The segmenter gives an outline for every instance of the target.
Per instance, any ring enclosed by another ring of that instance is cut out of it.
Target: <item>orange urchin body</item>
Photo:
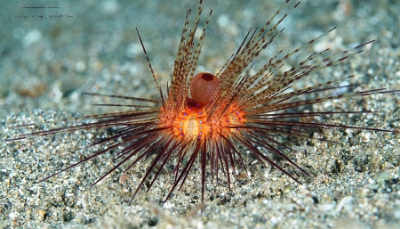
[[[200,140],[204,138],[216,140],[222,136],[229,138],[231,133],[237,131],[233,128],[228,127],[244,124],[245,120],[243,112],[235,103],[230,103],[226,110],[221,118],[214,117],[208,118],[211,111],[212,110],[210,106],[215,98],[219,90],[219,80],[213,75],[209,73],[199,73],[194,78],[190,86],[190,93],[193,98],[186,98],[182,107],[178,112],[173,109],[167,109],[161,108],[159,113],[160,127],[169,126],[168,132],[181,142],[192,142]],[[205,81],[200,83],[195,79],[206,76],[213,76],[213,80],[209,82]],[[172,101],[166,101],[166,107],[174,107],[168,104],[170,103],[175,103]],[[217,108],[222,108],[225,106],[221,106]]]

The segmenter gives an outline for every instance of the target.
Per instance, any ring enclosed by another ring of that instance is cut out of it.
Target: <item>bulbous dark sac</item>
[[[210,73],[203,72],[198,74],[192,79],[190,86],[190,91],[192,99],[197,103],[204,105],[209,103],[210,101],[214,99],[218,91],[219,85],[219,79],[214,75]]]

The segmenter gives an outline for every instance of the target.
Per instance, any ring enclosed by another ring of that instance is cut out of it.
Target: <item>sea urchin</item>
[[[131,110],[84,117],[84,120],[96,118],[95,122],[20,135],[6,141],[10,142],[38,136],[45,136],[72,131],[113,127],[115,131],[108,137],[95,142],[92,146],[102,145],[106,147],[90,156],[62,170],[47,177],[43,181],[105,153],[113,152],[118,163],[96,181],[94,185],[121,166],[126,165],[125,170],[128,170],[142,160],[151,159],[150,165],[133,194],[132,200],[146,181],[151,182],[146,186],[150,189],[166,164],[173,164],[171,189],[164,200],[168,200],[176,189],[180,190],[198,158],[201,174],[201,200],[204,201],[205,187],[208,181],[218,181],[218,176],[221,172],[227,177],[228,185],[239,169],[247,169],[241,153],[246,149],[261,163],[268,164],[300,183],[298,179],[275,161],[271,155],[277,156],[288,162],[306,175],[310,174],[284,154],[281,149],[289,149],[285,143],[277,139],[278,135],[331,142],[327,139],[310,137],[309,133],[324,129],[336,128],[391,132],[392,130],[312,122],[311,117],[336,114],[357,114],[374,113],[370,111],[321,112],[307,112],[299,110],[300,107],[332,100],[376,94],[398,92],[379,89],[337,94],[338,89],[354,87],[356,85],[338,86],[340,82],[354,76],[349,76],[299,89],[288,90],[293,83],[306,77],[321,69],[334,65],[362,52],[364,47],[374,41],[369,41],[336,55],[330,55],[329,49],[314,53],[290,66],[286,63],[287,59],[304,51],[306,47],[312,45],[323,36],[334,30],[332,29],[291,52],[280,51],[274,56],[264,61],[264,65],[257,70],[252,70],[254,60],[284,31],[278,28],[287,15],[281,11],[288,11],[299,6],[298,2],[290,6],[287,0],[261,29],[249,30],[236,52],[229,58],[217,74],[202,72],[195,74],[199,57],[212,11],[204,24],[199,41],[195,39],[202,11],[202,0],[199,4],[196,19],[191,27],[189,23],[190,9],[187,13],[173,70],[171,84],[163,90],[159,85],[138,30],[137,32],[159,95],[158,101],[152,99],[90,93],[85,94],[99,96],[107,96],[132,101]],[[332,95],[321,97],[322,92],[332,91]],[[125,106],[117,104],[100,104],[106,106]],[[308,95],[316,95],[311,100]]]

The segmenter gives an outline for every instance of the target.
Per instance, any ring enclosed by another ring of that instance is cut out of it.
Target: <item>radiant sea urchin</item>
[[[290,5],[288,0],[281,7],[266,23],[262,28],[249,30],[239,47],[216,74],[205,72],[195,73],[210,17],[206,18],[199,40],[195,39],[202,11],[202,0],[199,4],[195,21],[191,26],[189,20],[190,10],[187,12],[170,85],[163,89],[159,85],[141,38],[137,32],[159,95],[159,99],[154,99],[86,93],[90,95],[113,97],[133,101],[131,105],[109,104],[101,104],[105,106],[121,106],[132,107],[130,111],[116,112],[84,117],[83,121],[95,118],[96,121],[84,124],[25,134],[7,141],[11,142],[39,136],[47,136],[65,132],[113,127],[115,129],[109,137],[100,140],[89,146],[104,145],[104,149],[62,170],[47,177],[43,181],[60,173],[103,154],[113,152],[118,163],[96,181],[94,185],[121,166],[128,170],[143,160],[151,160],[150,164],[133,194],[132,200],[145,183],[149,182],[146,188],[151,188],[162,170],[168,164],[172,164],[170,192],[165,197],[167,201],[175,190],[180,190],[184,184],[196,161],[199,160],[201,175],[201,198],[203,202],[207,181],[218,181],[220,173],[225,175],[229,187],[233,175],[237,175],[237,170],[246,170],[242,151],[247,150],[261,163],[272,166],[299,183],[299,179],[274,160],[274,155],[288,162],[304,174],[309,175],[307,171],[297,164],[282,151],[291,149],[278,137],[282,136],[316,140],[335,143],[327,139],[311,137],[309,133],[316,131],[335,128],[390,132],[395,131],[373,128],[321,123],[310,121],[313,117],[336,114],[357,114],[374,113],[370,111],[318,112],[307,112],[300,109],[305,106],[338,99],[397,92],[379,89],[337,94],[338,89],[348,89],[354,87],[354,83],[341,87],[340,82],[354,76],[348,76],[307,87],[289,90],[294,82],[310,76],[315,72],[334,65],[362,52],[364,47],[374,41],[369,41],[338,54],[332,56],[329,49],[309,54],[306,58],[301,58],[294,64],[288,64],[287,60],[304,52],[306,48],[334,29],[313,39],[306,44],[289,52],[282,50],[264,61],[262,67],[252,70],[254,59],[284,32],[280,25],[290,11],[300,4]],[[323,96],[323,92],[336,92],[329,96]],[[311,100],[308,95],[316,95]]]

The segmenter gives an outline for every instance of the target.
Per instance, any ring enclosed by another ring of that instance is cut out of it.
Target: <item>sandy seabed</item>
[[[110,153],[44,182],[36,183],[41,179],[91,154],[100,148],[83,148],[96,139],[106,135],[107,131],[97,130],[35,138],[11,143],[0,142],[0,228],[51,228],[59,227],[72,228],[315,228],[400,228],[400,143],[398,134],[359,131],[329,130],[318,135],[343,143],[338,144],[292,139],[285,143],[294,150],[287,154],[314,175],[311,179],[282,163],[301,178],[303,185],[299,185],[278,171],[254,162],[254,158],[246,157],[252,177],[232,183],[231,191],[227,189],[226,180],[222,179],[219,185],[211,184],[207,186],[206,200],[201,212],[200,200],[199,171],[198,165],[182,190],[165,204],[161,204],[170,187],[170,174],[165,170],[150,191],[141,190],[130,206],[128,205],[132,192],[144,174],[149,162],[142,162],[124,175],[120,169],[92,188],[88,187],[115,164]],[[112,0],[96,1],[88,0],[80,2],[61,2],[40,1],[34,4],[46,8],[28,8],[24,1],[4,2],[0,11],[2,38],[0,44],[0,124],[2,140],[34,129],[14,127],[21,124],[40,123],[36,128],[44,129],[79,123],[73,118],[104,111],[90,106],[98,98],[82,96],[82,92],[96,92],[154,98],[157,94],[136,34],[136,26],[140,31],[161,85],[166,85],[171,73],[187,8],[196,9],[197,3],[193,1],[141,1],[129,2]],[[332,52],[338,52],[370,40],[377,40],[363,53],[353,57],[341,65],[322,71],[295,85],[299,87],[354,73],[353,83],[361,83],[357,90],[383,88],[400,90],[400,49],[399,22],[400,3],[393,1],[360,1],[342,0],[338,1],[304,1],[288,17],[282,25],[285,29],[284,35],[275,41],[270,50],[286,49],[290,51],[335,26],[338,28],[310,49],[310,53],[319,46],[330,47]],[[198,70],[214,72],[218,70],[239,44],[249,29],[259,27],[282,5],[281,1],[205,1],[204,18],[210,9],[214,9]],[[348,100],[332,101],[311,106],[314,111],[335,110],[374,110],[382,113],[348,117],[341,115],[329,117],[329,122],[386,129],[400,129],[399,108],[400,94],[389,93]],[[259,60],[272,54],[268,50]]]

